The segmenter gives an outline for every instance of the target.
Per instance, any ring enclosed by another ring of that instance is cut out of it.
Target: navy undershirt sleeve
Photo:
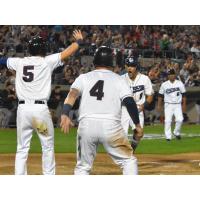
[[[134,123],[135,124],[139,124],[139,115],[138,111],[137,106],[133,98],[131,97],[127,97],[123,99],[123,103],[126,107],[129,114],[131,118]]]

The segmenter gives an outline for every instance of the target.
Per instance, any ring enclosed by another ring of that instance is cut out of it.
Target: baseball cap
[[[137,59],[131,56],[132,57],[127,57],[125,60],[125,64],[129,66],[136,66],[137,68],[138,64],[139,64]]]
[[[169,69],[167,72],[168,75],[175,75],[176,74],[175,69]]]

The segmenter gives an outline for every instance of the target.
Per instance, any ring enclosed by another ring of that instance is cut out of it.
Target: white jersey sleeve
[[[82,94],[83,88],[84,87],[83,80],[84,77],[83,76],[85,75],[81,74],[78,78],[77,77],[71,86],[71,88],[77,89],[80,93],[81,94]]]
[[[164,95],[164,87],[162,83],[159,91],[159,94]]]
[[[22,59],[18,58],[8,58],[7,63],[7,68],[11,70],[15,70],[16,71],[18,66],[20,66],[20,60]]]
[[[184,84],[181,82],[180,81],[181,85],[180,83],[180,89],[181,93],[185,93],[186,91]]]
[[[63,62],[61,60],[61,53],[55,53],[57,54],[53,54],[45,57],[47,64],[52,67],[52,70],[56,69],[58,67],[63,65]]]
[[[121,101],[123,101],[123,99],[130,96],[131,97],[132,97],[132,93],[130,89],[130,88],[126,82],[122,77],[120,82],[118,82],[118,84],[119,92]]]
[[[149,77],[146,76],[146,82],[144,87],[145,95],[152,95],[154,92],[151,81],[149,78]]]

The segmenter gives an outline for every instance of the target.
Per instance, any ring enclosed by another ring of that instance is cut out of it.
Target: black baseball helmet
[[[113,67],[113,53],[112,49],[106,46],[103,46],[99,47],[96,51],[94,55],[94,59],[93,62],[95,66],[102,66]]]
[[[136,67],[138,71],[139,69],[139,63],[137,59],[138,58],[132,57],[134,56],[130,56],[126,58],[125,61],[125,65],[133,67]]]
[[[176,73],[175,69],[168,69],[167,71],[167,75],[176,75]]]
[[[37,37],[33,37],[28,43],[28,45],[29,53],[33,56],[39,55],[44,56],[46,55],[47,47],[45,40],[41,37],[39,36],[35,36]]]

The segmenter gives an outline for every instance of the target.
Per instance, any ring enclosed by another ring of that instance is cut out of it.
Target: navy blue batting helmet
[[[113,53],[112,49],[106,46],[103,46],[99,47],[96,51],[94,55],[94,59],[93,62],[95,66],[106,66],[113,67]]]
[[[34,37],[28,42],[28,45],[29,53],[33,56],[39,55],[44,56],[46,55],[47,47],[46,43],[42,37],[38,36]]]
[[[129,58],[128,56],[125,60],[125,65],[133,67],[136,67],[138,71],[139,67],[139,63],[137,59],[135,57],[131,56]]]
[[[175,75],[176,73],[175,69],[168,69],[167,71],[167,75]]]

